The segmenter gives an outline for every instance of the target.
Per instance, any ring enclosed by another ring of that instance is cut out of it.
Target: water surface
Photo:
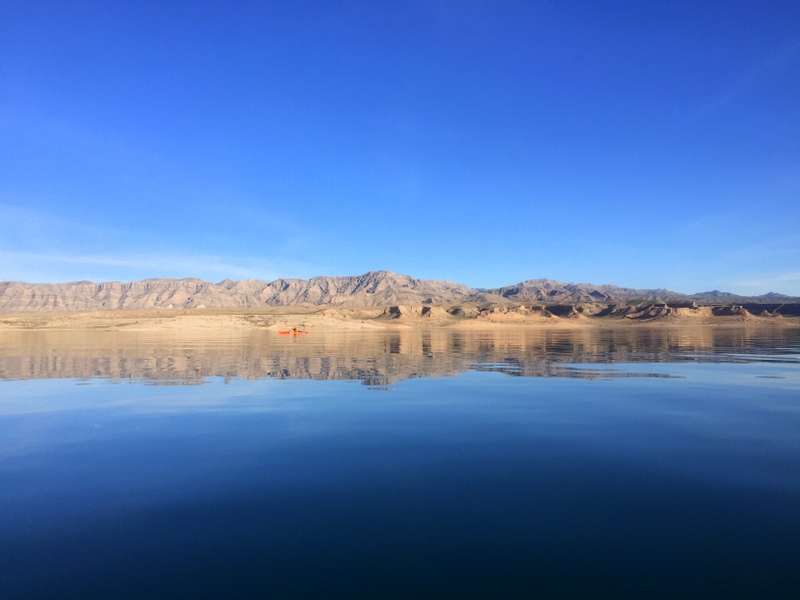
[[[800,401],[800,334],[792,329],[729,329],[675,330],[350,333],[285,337],[262,331],[202,337],[111,332],[2,332],[0,346],[0,597],[472,597],[677,596],[797,597],[800,592]]]

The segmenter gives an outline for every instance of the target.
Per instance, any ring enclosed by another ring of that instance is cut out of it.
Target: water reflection
[[[586,330],[554,330],[351,332],[321,333],[294,338],[263,330],[195,335],[176,332],[88,331],[5,331],[0,338],[0,379],[73,378],[87,380],[99,378],[170,383],[198,383],[209,377],[256,379],[264,378],[336,380],[358,380],[371,387],[385,387],[408,378],[452,376],[468,370],[493,371],[516,377],[608,378],[613,377],[669,377],[663,372],[642,372],[624,366],[642,363],[697,362],[798,362],[800,329],[763,329],[739,328]]]

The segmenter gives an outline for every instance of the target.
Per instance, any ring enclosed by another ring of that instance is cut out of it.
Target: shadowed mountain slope
[[[759,296],[742,296],[717,290],[692,294],[684,294],[660,288],[656,289],[638,289],[621,287],[614,285],[574,284],[545,279],[533,279],[509,286],[481,291],[485,294],[495,294],[516,302],[532,302],[557,304],[650,302],[648,303],[671,302],[695,302],[703,304],[755,302],[799,302],[800,298],[794,298],[772,292]]]

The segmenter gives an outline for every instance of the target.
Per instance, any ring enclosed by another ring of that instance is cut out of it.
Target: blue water
[[[94,350],[59,347],[51,368],[31,378],[14,365],[36,362],[41,351],[7,347],[0,355],[0,596],[0,598],[306,597],[311,598],[522,597],[800,597],[800,337],[785,333],[672,348],[643,338],[621,363],[607,339],[591,340],[592,353],[568,354],[589,362],[564,362],[564,353],[540,354],[535,339],[525,339],[537,361],[527,361],[520,345],[482,354],[463,350],[464,371],[447,361],[448,376],[424,376],[419,369],[363,373],[363,364],[387,365],[379,355],[337,353],[337,361],[356,367],[362,378],[303,379],[287,369],[253,379],[230,373],[230,362],[216,375],[142,378],[98,377],[64,377],[64,357],[99,358]],[[286,364],[319,355],[319,345],[290,346],[283,342],[257,351],[263,359],[271,351]],[[222,351],[220,346],[194,353],[195,365]],[[133,362],[153,354],[150,350],[122,357]]]

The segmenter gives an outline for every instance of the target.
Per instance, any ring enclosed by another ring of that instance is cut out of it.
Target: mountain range
[[[384,306],[467,303],[498,304],[518,302],[557,304],[607,304],[641,302],[690,302],[709,305],[747,302],[764,303],[799,303],[800,299],[772,292],[760,296],[746,297],[716,290],[688,295],[661,289],[633,289],[610,285],[574,284],[545,279],[532,279],[501,288],[479,289],[448,281],[419,279],[386,271],[372,271],[359,276],[325,276],[308,279],[278,279],[270,282],[251,279],[237,281],[228,279],[215,283],[193,278],[177,279],[156,278],[126,283],[120,282],[95,283],[88,281],[54,284],[29,283],[10,281],[0,282],[0,313],[47,312],[174,308],[190,309],[194,308],[225,309],[304,305],[323,306]]]

